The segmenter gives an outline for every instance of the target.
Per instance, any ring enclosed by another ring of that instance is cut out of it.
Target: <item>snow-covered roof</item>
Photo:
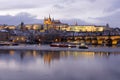
[[[9,32],[6,30],[0,30],[0,32]]]

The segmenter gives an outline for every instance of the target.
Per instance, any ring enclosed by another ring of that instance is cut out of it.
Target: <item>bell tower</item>
[[[44,24],[47,25],[51,25],[52,23],[52,19],[51,21],[50,13],[48,18],[44,18]]]

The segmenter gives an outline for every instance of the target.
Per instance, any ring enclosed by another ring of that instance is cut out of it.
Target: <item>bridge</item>
[[[84,42],[88,44],[99,45],[106,44],[110,44],[115,45],[119,43],[120,41],[120,35],[116,35],[112,36],[113,35],[109,36],[105,35],[103,36],[104,35],[100,36],[68,36],[64,37],[64,41],[65,40],[68,42],[74,42],[72,41],[80,42]]]

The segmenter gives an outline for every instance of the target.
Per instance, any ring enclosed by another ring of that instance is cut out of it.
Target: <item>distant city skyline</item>
[[[120,29],[120,13],[120,4],[119,6],[120,0],[43,0],[24,0],[1,0],[0,3],[1,3],[0,12],[0,24],[11,24],[15,25],[20,23],[22,21],[26,23],[43,23],[43,21],[44,17],[48,17],[50,13],[52,18],[59,19],[64,23],[64,22],[69,24],[73,24],[76,22],[78,22],[79,25],[87,24],[104,25],[108,23],[109,25],[110,23],[110,27],[119,27]]]

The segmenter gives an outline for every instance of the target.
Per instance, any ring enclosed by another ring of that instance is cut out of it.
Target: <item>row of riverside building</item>
[[[68,36],[68,34],[71,35],[69,34],[73,35],[73,31],[75,36],[77,34],[81,36],[82,35],[88,32],[89,34],[93,34],[94,35],[94,31],[96,35],[97,33],[95,32],[99,32],[98,34],[102,34],[100,33],[101,31],[103,35],[104,34],[107,34],[103,32],[108,31],[112,31],[113,29],[109,27],[109,25],[107,24],[103,26],[102,25],[98,26],[100,25],[78,25],[76,22],[75,25],[69,25],[65,23],[63,23],[59,20],[51,19],[50,15],[48,18],[44,18],[44,23],[42,24],[24,24],[24,22],[20,22],[22,23],[16,26],[14,25],[0,25],[0,41],[4,41],[21,42],[32,42],[39,41],[39,42],[43,40],[47,40],[52,42],[53,41],[61,41],[64,39],[59,39],[61,35],[65,37],[65,35]],[[49,35],[48,33],[49,31]],[[55,37],[52,37],[53,36]],[[52,40],[53,39],[55,40]]]
[[[111,29],[108,24],[104,25],[78,25],[76,22],[75,25],[69,25],[65,23],[63,23],[59,20],[57,20],[51,19],[50,15],[48,18],[44,18],[44,23],[42,24],[24,24],[23,22],[19,25],[18,26],[12,25],[7,25],[3,24],[5,25],[0,25],[0,30],[5,29],[13,29],[11,30],[17,29],[32,30],[39,30],[41,32],[45,32],[46,30],[55,29],[56,30],[67,31],[82,32],[99,32],[107,30],[110,30]]]

